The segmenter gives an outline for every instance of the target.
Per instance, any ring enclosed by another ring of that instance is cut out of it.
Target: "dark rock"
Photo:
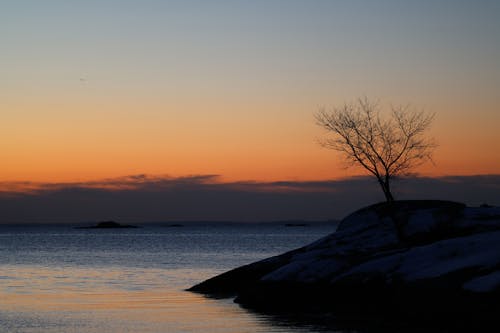
[[[249,308],[263,310],[322,310],[346,313],[373,313],[386,312],[429,315],[458,314],[471,314],[476,318],[480,313],[488,318],[500,311],[500,209],[492,207],[471,208],[459,203],[444,201],[403,201],[391,203],[381,203],[359,210],[342,220],[336,232],[302,248],[229,271],[199,284],[188,290],[214,295],[237,295],[235,301]]]
[[[254,263],[239,267],[211,278],[196,285],[187,290],[218,297],[225,296],[235,296],[238,292],[248,288],[265,275],[273,271],[289,262],[292,255],[301,251],[303,249],[298,249],[279,256],[270,258]]]

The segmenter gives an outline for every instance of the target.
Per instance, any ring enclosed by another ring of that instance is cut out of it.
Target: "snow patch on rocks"
[[[406,253],[397,272],[401,274],[406,281],[414,281],[420,279],[424,279],[435,278],[455,271],[459,271],[468,268],[478,268],[487,269],[493,267],[500,262],[500,231],[492,233],[482,233],[470,236],[440,241],[429,245],[413,248]]]
[[[325,288],[335,292],[340,291],[350,299],[352,293],[361,293],[383,287],[384,292],[394,292],[393,297],[402,290],[410,291],[414,286],[419,294],[422,289],[432,295],[444,288],[449,296],[464,293],[490,296],[490,292],[500,292],[500,207],[467,207],[463,204],[446,201],[399,201],[392,203],[381,203],[360,210],[343,219],[335,232],[301,248],[227,272],[195,286],[193,290],[206,293],[228,290],[237,293],[248,291],[253,295],[261,290],[264,303],[268,297],[269,288],[283,287],[287,291],[276,298],[289,294],[292,299],[294,288],[305,287],[307,291],[314,290],[322,295]]]
[[[368,277],[384,275],[389,284],[394,280],[408,283],[439,278],[448,274],[471,270],[481,272],[490,271],[500,265],[500,219],[496,219],[500,209],[468,208],[459,206],[443,209],[438,206],[429,208],[403,210],[393,214],[382,215],[374,209],[364,209],[352,214],[342,221],[336,232],[305,247],[303,251],[294,255],[288,263],[262,277],[261,281],[283,281],[309,284],[326,282],[333,284],[350,278],[355,279],[363,275]],[[474,279],[463,287],[471,291],[482,290],[480,282],[490,283],[497,275],[491,277]],[[400,236],[411,238],[416,235],[423,236],[414,244],[403,241]],[[460,230],[469,230],[476,227],[477,231],[465,233]],[[482,228],[486,222],[488,226],[488,233]]]
[[[500,270],[495,271],[489,274],[478,277],[467,282],[462,286],[466,290],[478,293],[489,292],[500,289]]]

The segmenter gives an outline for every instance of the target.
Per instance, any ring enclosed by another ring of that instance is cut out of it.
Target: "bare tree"
[[[391,182],[396,176],[407,175],[411,169],[428,161],[432,161],[432,152],[437,146],[433,139],[425,136],[434,118],[434,114],[428,114],[422,111],[418,111],[408,106],[391,107],[391,115],[385,118],[380,115],[378,104],[370,102],[367,98],[361,98],[355,103],[334,108],[330,111],[320,110],[315,116],[317,124],[334,135],[320,142],[324,147],[341,152],[346,158],[349,165],[359,165],[376,177],[388,202],[394,201],[394,197],[391,191]]]

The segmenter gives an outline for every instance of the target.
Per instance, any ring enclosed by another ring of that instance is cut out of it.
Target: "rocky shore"
[[[192,287],[190,291],[218,297],[235,297],[235,301],[248,308],[275,311],[301,310],[314,311],[331,311],[349,314],[356,313],[384,313],[424,316],[455,316],[466,315],[472,318],[491,319],[500,312],[500,207],[467,207],[460,203],[445,201],[398,201],[393,203],[381,203],[361,209],[343,219],[334,233],[304,247],[270,258],[231,270]]]

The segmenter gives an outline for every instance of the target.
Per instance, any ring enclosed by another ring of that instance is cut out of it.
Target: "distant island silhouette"
[[[307,223],[287,223],[283,226],[288,227],[306,227],[310,225]]]
[[[88,226],[76,227],[78,229],[102,229],[121,228],[139,228],[138,226],[130,225],[124,225],[114,221],[101,221],[103,222],[98,222],[97,224],[92,226]]]

